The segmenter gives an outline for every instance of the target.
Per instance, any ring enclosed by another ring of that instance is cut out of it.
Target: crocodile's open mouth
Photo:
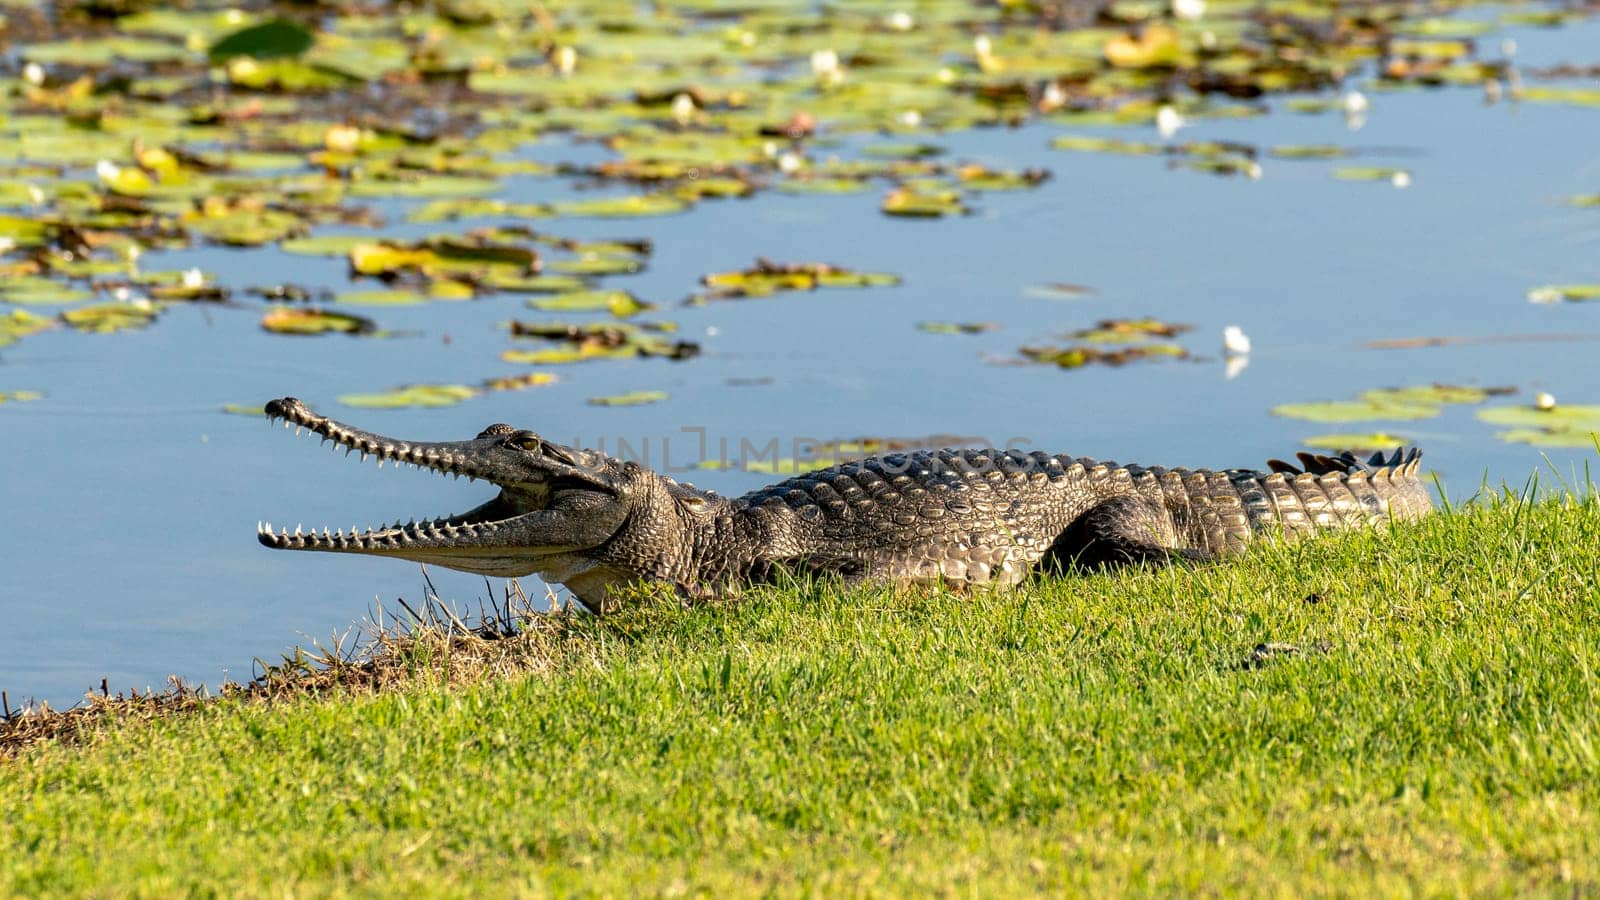
[[[269,419],[296,430],[308,430],[349,453],[360,453],[362,461],[373,456],[381,468],[387,461],[472,481],[486,480],[502,488],[499,496],[471,510],[456,515],[369,528],[306,530],[302,527],[274,529],[270,522],[258,524],[258,540],[265,546],[279,549],[388,554],[445,564],[465,558],[499,556],[519,521],[537,514],[547,506],[552,492],[563,480],[592,485],[594,477],[584,475],[570,451],[506,426],[493,426],[476,440],[456,442],[408,442],[356,429],[317,414],[293,397],[270,401],[264,409]]]

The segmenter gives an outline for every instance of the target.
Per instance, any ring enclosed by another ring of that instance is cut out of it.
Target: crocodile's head
[[[473,440],[450,442],[409,442],[361,430],[319,415],[295,398],[282,398],[265,405],[266,416],[298,430],[305,429],[353,452],[376,457],[380,466],[387,460],[457,477],[490,482],[500,488],[498,496],[469,511],[457,515],[360,531],[274,531],[269,523],[258,527],[259,542],[276,549],[328,551],[394,557],[488,575],[514,577],[570,565],[566,562],[604,544],[625,526],[638,496],[649,499],[654,472],[600,453],[578,450],[547,441],[535,433],[502,424],[490,425]]]

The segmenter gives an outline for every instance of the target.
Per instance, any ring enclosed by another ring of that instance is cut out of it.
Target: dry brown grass
[[[537,611],[516,581],[509,582],[501,601],[481,611],[471,626],[437,596],[424,571],[427,591],[419,610],[399,600],[405,616],[385,616],[381,613],[360,630],[292,650],[276,663],[256,662],[257,674],[249,682],[225,681],[213,690],[170,677],[168,689],[111,693],[106,681],[71,708],[56,710],[45,701],[11,708],[10,698],[0,691],[0,757],[12,755],[37,742],[50,740],[69,745],[79,743],[113,724],[150,721],[194,712],[219,701],[271,703],[311,696],[376,693],[420,681],[443,684],[465,684],[547,670],[559,649],[588,634],[589,616],[551,602],[552,612]]]

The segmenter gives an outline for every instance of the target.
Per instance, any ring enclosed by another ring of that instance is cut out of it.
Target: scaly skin
[[[682,484],[634,463],[545,441],[532,432],[497,423],[469,442],[412,443],[352,428],[316,414],[293,397],[269,402],[266,414],[362,454],[495,483],[501,494],[468,514],[351,534],[260,530],[259,539],[269,547],[389,556],[502,577],[536,574],[569,588],[590,608],[605,609],[617,589],[640,582],[663,582],[695,598],[728,593],[786,570],[901,583],[1014,584],[1032,573],[1082,565],[1214,558],[1240,549],[1259,534],[1295,536],[1420,518],[1433,508],[1414,449],[1360,463],[1354,456],[1299,456],[1305,470],[1270,460],[1270,471],[1162,469],[1023,451],[945,450],[874,457],[808,473],[732,500]]]

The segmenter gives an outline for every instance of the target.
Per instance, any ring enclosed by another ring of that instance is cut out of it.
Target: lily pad
[[[0,311],[0,348],[14,343],[21,338],[48,329],[54,324],[55,320],[34,314],[22,309],[16,309],[7,311]]]
[[[366,235],[324,235],[286,240],[279,245],[284,252],[304,255],[342,257],[348,256],[353,249],[361,245],[373,243],[373,237]]]
[[[225,414],[244,416],[260,420],[265,414],[265,407],[258,405],[238,404],[228,403],[221,408]]]
[[[1561,404],[1546,409],[1533,405],[1518,405],[1490,407],[1478,411],[1477,418],[1492,424],[1534,429],[1600,431],[1600,405],[1569,405]]]
[[[528,300],[526,305],[539,310],[553,312],[576,312],[603,311],[619,318],[624,318],[656,308],[654,304],[643,302],[626,291],[578,291]]]
[[[220,39],[209,48],[208,57],[212,63],[223,63],[235,57],[246,56],[258,59],[269,59],[301,56],[314,44],[314,35],[301,25],[287,20],[279,19],[240,29]]]
[[[0,406],[9,403],[15,403],[35,401],[43,398],[44,394],[39,392],[24,390],[19,390],[15,391],[0,391]]]
[[[351,407],[370,408],[438,407],[454,405],[479,394],[480,388],[457,384],[417,384],[385,392],[341,395],[337,401]]]
[[[261,328],[273,333],[291,335],[310,335],[332,333],[360,335],[376,333],[377,325],[373,320],[353,315],[312,308],[280,306],[268,311],[261,320]]]
[[[1305,446],[1334,451],[1361,451],[1386,450],[1410,444],[1411,439],[1386,432],[1333,433],[1317,435],[1305,438],[1302,442]]]
[[[900,187],[886,195],[881,205],[882,212],[891,216],[911,218],[935,218],[954,215],[964,215],[970,212],[960,192],[952,189],[940,189]]]
[[[661,391],[635,391],[617,395],[589,397],[587,401],[590,405],[603,406],[635,406],[655,403],[668,399],[669,393]]]
[[[150,303],[131,303],[111,303],[85,307],[65,312],[60,315],[61,320],[76,330],[93,333],[107,333],[144,328],[153,322],[159,312],[159,307]]]
[[[1416,420],[1432,418],[1440,414],[1441,408],[1437,405],[1391,402],[1377,402],[1365,399],[1357,400],[1286,404],[1273,407],[1270,411],[1275,416],[1325,423],[1338,423],[1377,420]]]
[[[925,332],[937,334],[964,335],[980,334],[998,329],[999,325],[993,322],[948,322],[924,321],[917,324],[918,329]]]
[[[547,385],[555,383],[559,380],[558,376],[552,373],[540,372],[532,372],[524,374],[488,379],[483,382],[483,389],[489,391],[512,391]]]
[[[690,203],[678,197],[667,194],[649,194],[645,195],[629,195],[621,197],[559,203],[553,207],[558,215],[607,218],[620,217],[639,217],[668,215],[684,212],[690,207]]]
[[[1527,297],[1530,303],[1554,303],[1566,301],[1588,301],[1600,299],[1600,284],[1588,283],[1584,284],[1558,284],[1541,286],[1528,290]]]

